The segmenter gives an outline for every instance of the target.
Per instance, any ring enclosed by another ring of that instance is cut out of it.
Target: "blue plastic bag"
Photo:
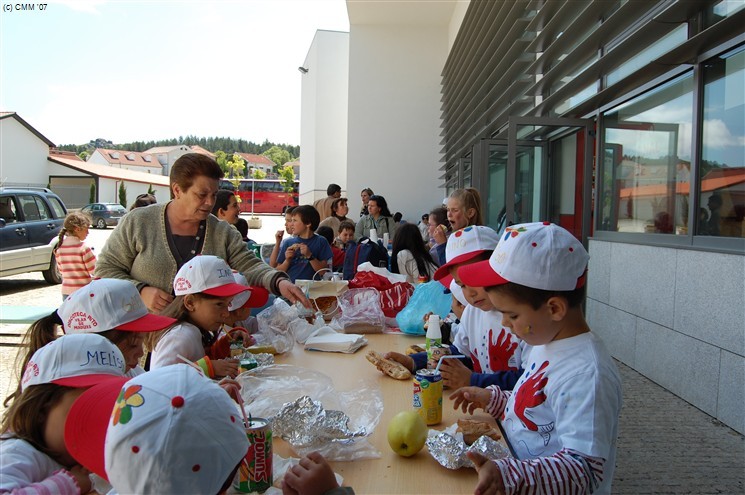
[[[396,321],[401,331],[408,334],[421,335],[425,334],[423,317],[428,313],[433,313],[438,314],[443,320],[450,311],[451,305],[451,293],[445,293],[445,289],[443,285],[436,281],[430,281],[416,286],[415,290],[408,303],[404,308],[396,317]]]

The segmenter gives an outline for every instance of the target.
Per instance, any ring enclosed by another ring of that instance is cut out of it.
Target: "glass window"
[[[707,28],[734,14],[745,7],[745,3],[741,0],[723,0],[707,8],[704,13],[704,27]]]
[[[6,223],[12,223],[17,221],[17,208],[14,200],[11,196],[8,196],[0,198],[0,218],[4,219]]]
[[[699,213],[696,224],[696,234],[729,237],[745,237],[745,89],[745,47],[740,47],[735,50],[705,62],[703,70],[704,87],[703,106],[703,133],[699,185]]]
[[[666,53],[677,46],[686,41],[687,37],[688,28],[687,24],[682,24],[676,28],[665,36],[629,59],[616,69],[610,72],[606,78],[606,85],[611,86],[625,77],[636,71],[648,63]]]
[[[53,210],[55,218],[63,218],[66,216],[64,208],[62,204],[57,198],[53,197],[48,197]]]
[[[486,197],[486,224],[501,233],[506,226],[506,175],[508,158],[506,145],[501,145],[493,144],[489,146],[488,165],[488,189]]]
[[[603,114],[604,116],[604,153],[601,196],[601,230],[644,233],[687,234],[692,132],[693,82],[692,73],[688,73]]]
[[[29,195],[21,195],[17,198],[19,198],[25,221],[36,221],[40,220],[40,212],[38,207],[35,201],[33,196]]]
[[[39,197],[34,197],[39,214],[39,220],[47,220],[51,218],[49,209],[43,200]]]

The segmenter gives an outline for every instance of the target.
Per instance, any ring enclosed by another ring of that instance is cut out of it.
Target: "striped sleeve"
[[[78,495],[82,492],[75,479],[70,472],[62,469],[55,472],[50,476],[42,481],[30,484],[23,487],[17,488],[10,490],[0,490],[0,494],[19,495]]]
[[[491,398],[489,403],[486,408],[486,412],[493,416],[496,419],[500,419],[503,414],[509,398],[512,392],[501,390],[497,385],[492,385],[486,388],[491,392]]]
[[[91,276],[92,277],[94,273],[96,263],[96,259],[95,255],[90,247],[86,246],[82,255],[82,260],[86,269]]]
[[[508,458],[495,461],[501,473],[507,494],[527,494],[536,495],[543,494],[570,495],[592,493],[597,489],[603,479],[604,459],[591,457],[570,449],[563,449],[552,456],[523,460]]]

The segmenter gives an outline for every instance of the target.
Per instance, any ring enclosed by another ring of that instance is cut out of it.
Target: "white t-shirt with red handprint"
[[[461,352],[472,360],[474,373],[492,373],[500,371],[517,370],[521,364],[521,341],[508,329],[501,326],[502,313],[497,311],[484,311],[467,304],[460,319],[459,330],[453,343]]]
[[[553,456],[553,460],[559,465],[570,466],[564,460],[571,458],[577,460],[582,459],[583,472],[598,485],[593,493],[609,493],[615,465],[618,419],[622,402],[621,382],[616,366],[601,340],[592,331],[541,346],[527,346],[523,359],[524,372],[509,397],[501,391],[493,391],[492,407],[500,402],[505,406],[500,421],[520,462]],[[514,462],[505,461],[505,467],[496,462],[504,474],[518,474],[522,468],[530,469],[531,465],[519,466]],[[521,476],[515,476],[514,483],[518,488],[525,480]],[[498,408],[490,408],[489,412],[499,415]]]

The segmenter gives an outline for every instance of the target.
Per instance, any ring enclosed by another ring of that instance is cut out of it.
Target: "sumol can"
[[[417,370],[414,380],[413,406],[424,420],[427,425],[435,425],[440,423],[442,419],[442,402],[443,388],[442,377],[439,371],[426,369]]]
[[[246,427],[246,433],[249,444],[249,448],[240,466],[232,486],[239,491],[245,493],[257,492],[262,493],[273,485],[272,464],[272,433],[270,423],[266,418],[250,418],[249,423]]]

